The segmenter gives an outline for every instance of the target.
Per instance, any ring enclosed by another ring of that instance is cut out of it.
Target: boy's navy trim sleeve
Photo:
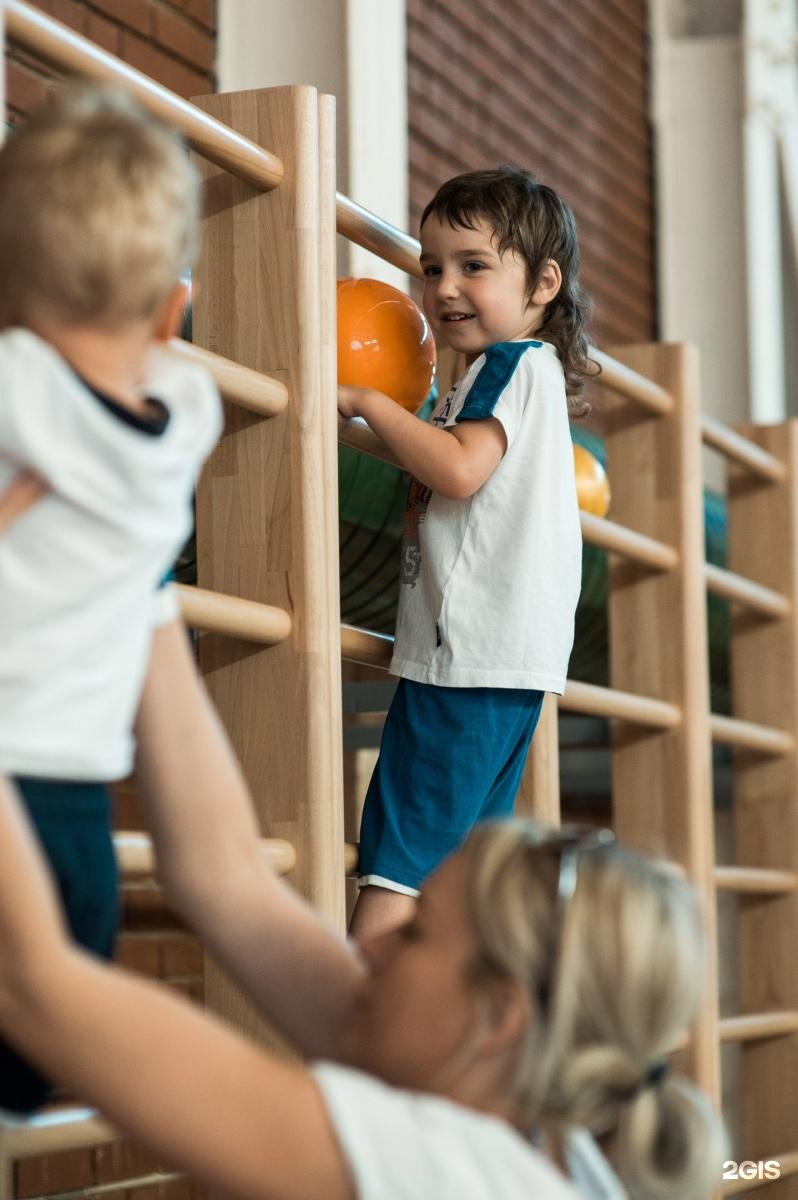
[[[487,348],[485,352],[485,362],[478,374],[455,421],[486,419],[491,416],[501,396],[513,375],[520,360],[530,347],[539,348],[543,346],[543,342],[532,340],[500,343]]]

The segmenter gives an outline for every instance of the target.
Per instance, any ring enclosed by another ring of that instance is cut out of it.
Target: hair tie
[[[649,1066],[647,1070],[641,1085],[641,1089],[652,1088],[657,1087],[665,1078],[669,1071],[669,1065],[665,1057],[652,1062]]]

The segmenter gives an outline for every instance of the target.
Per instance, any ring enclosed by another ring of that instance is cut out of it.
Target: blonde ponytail
[[[665,1077],[665,1059],[693,1018],[702,977],[703,947],[694,892],[679,878],[615,843],[582,852],[577,859],[576,888],[564,908],[558,886],[561,858],[557,835],[527,820],[478,827],[464,848],[470,908],[482,963],[527,985],[534,1014],[519,1050],[513,1100],[521,1121],[556,1134],[578,1125],[605,1141],[610,1159],[632,1200],[688,1200],[712,1194],[720,1178],[724,1144],[721,1123],[702,1094],[687,1081]]]
[[[682,1200],[701,1200],[718,1190],[721,1164],[726,1152],[725,1140],[717,1117],[707,1099],[699,1090],[685,1080],[676,1078],[641,1092],[621,1109],[613,1158],[614,1164],[625,1185],[630,1200],[663,1200],[677,1196]]]

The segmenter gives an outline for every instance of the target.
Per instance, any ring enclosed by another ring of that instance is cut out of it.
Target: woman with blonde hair
[[[687,1197],[708,1195],[716,1189],[724,1145],[722,1128],[706,1097],[686,1079],[672,1076],[667,1058],[694,1014],[703,976],[703,951],[697,907],[691,889],[672,872],[624,848],[606,830],[580,835],[573,831],[546,831],[528,821],[477,828],[460,853],[466,868],[468,906],[486,974],[526,981],[536,1006],[519,1048],[513,1082],[515,1109],[526,1129],[541,1129],[555,1147],[565,1131],[566,1156],[575,1178],[590,1157],[578,1154],[586,1130],[603,1146],[629,1197]]]
[[[69,942],[52,879],[14,790],[0,776],[0,1031],[18,1050],[162,1158],[225,1193],[247,1200],[616,1200],[697,1200],[715,1191],[725,1148],[719,1123],[704,1097],[688,1081],[669,1077],[665,1056],[691,1021],[703,972],[700,926],[693,893],[679,878],[617,845],[611,834],[552,831],[521,820],[483,826],[427,882],[410,922],[357,948],[329,929],[312,909],[265,865],[249,793],[228,740],[198,677],[187,639],[159,629],[138,712],[136,769],[139,797],[159,848],[159,876],[175,909],[203,938],[243,991],[309,1061],[308,1067],[275,1058],[165,988],[100,962]]]
[[[0,1029],[16,1047],[153,1151],[215,1189],[252,1200],[444,1200],[617,1198],[708,1197],[716,1186],[723,1148],[719,1125],[705,1099],[687,1081],[670,1078],[665,1057],[691,1019],[703,966],[698,917],[691,891],[678,879],[619,846],[610,835],[547,831],[521,820],[481,827],[427,882],[416,913],[407,924],[356,951],[323,927],[316,916],[277,879],[259,880],[273,901],[273,936],[258,947],[259,1001],[302,1051],[329,1060],[306,1067],[277,1060],[164,988],[99,962],[68,942],[46,866],[10,786],[0,793]],[[168,734],[149,737],[146,719],[141,727],[142,788],[181,790],[169,767]],[[201,829],[203,780],[193,794]]]

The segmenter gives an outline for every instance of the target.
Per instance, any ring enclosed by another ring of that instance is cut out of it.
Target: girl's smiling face
[[[549,297],[543,278],[530,299],[527,264],[513,249],[499,255],[495,246],[492,227],[479,219],[472,228],[453,227],[431,213],[421,228],[421,264],[425,277],[424,308],[434,330],[454,350],[465,354],[469,364],[491,344],[532,337],[541,322]]]

